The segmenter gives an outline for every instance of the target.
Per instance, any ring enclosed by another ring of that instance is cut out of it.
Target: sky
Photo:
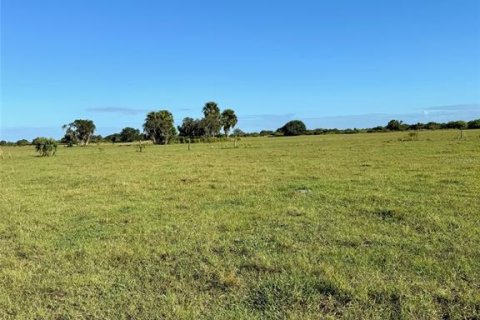
[[[72,0],[1,0],[1,90],[0,139],[12,141],[39,136],[62,137],[61,126],[76,119],[93,119],[99,134],[107,135],[128,126],[140,129],[148,111],[167,109],[173,113],[177,125],[186,117],[200,117],[204,102],[216,101],[221,109],[233,108],[239,117],[238,127],[245,131],[274,130],[293,118],[303,120],[309,128],[360,128],[384,125],[391,119],[399,119],[409,123],[480,118],[480,0],[407,0],[399,1],[371,0],[222,1]]]

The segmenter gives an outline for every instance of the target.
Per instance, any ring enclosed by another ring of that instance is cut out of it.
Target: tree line
[[[228,138],[232,129],[237,125],[238,119],[234,110],[228,108],[221,111],[216,102],[210,101],[205,104],[202,110],[203,114],[203,118],[199,119],[194,119],[190,117],[184,118],[180,126],[175,127],[173,114],[167,110],[152,111],[147,114],[143,126],[143,133],[138,129],[130,127],[123,128],[120,133],[116,133],[103,137],[99,135],[95,135],[96,126],[92,120],[84,119],[78,119],[61,127],[65,133],[59,142],[71,146],[76,145],[85,146],[92,142],[129,142],[146,140],[150,140],[155,144],[167,144],[177,142],[197,142],[222,137]],[[16,145],[20,146],[32,144],[39,145],[45,142],[47,138],[39,137],[30,142],[24,138],[15,142],[0,141],[0,145]]]
[[[96,126],[92,120],[78,119],[61,127],[66,133],[59,142],[70,146],[75,145],[86,145],[92,142],[130,142],[146,140],[151,140],[156,144],[207,142],[220,138],[228,138],[232,129],[236,127],[238,119],[233,109],[220,110],[216,102],[206,102],[202,110],[204,118],[196,119],[187,116],[179,126],[175,127],[173,115],[170,111],[166,110],[153,111],[147,114],[143,127],[143,132],[136,128],[126,127],[119,132],[103,137],[95,134]],[[325,134],[346,134],[380,132],[416,130],[465,129],[480,129],[480,119],[469,121],[458,120],[443,123],[435,122],[408,124],[400,120],[392,119],[386,125],[360,129],[356,128],[343,129],[327,128],[307,129],[306,125],[300,120],[292,120],[276,130],[265,130],[247,133],[237,128],[233,132],[236,137],[274,136],[318,135]],[[34,145],[40,150],[47,150],[54,153],[56,146],[52,147],[45,146],[45,140],[53,146],[54,139],[39,137],[30,142],[26,139],[22,139],[15,142],[0,141],[0,146],[15,146]]]
[[[291,121],[275,131],[269,130],[263,130],[258,132],[245,133],[241,132],[237,135],[246,137],[251,136],[284,136],[307,135],[338,134],[372,133],[377,132],[405,131],[414,130],[430,130],[453,129],[458,129],[462,130],[469,129],[480,129],[480,119],[476,119],[468,122],[460,120],[447,122],[443,123],[435,122],[408,124],[400,120],[392,119],[384,126],[378,126],[371,128],[349,128],[345,129],[331,128],[325,128],[307,129],[302,121],[296,120]]]

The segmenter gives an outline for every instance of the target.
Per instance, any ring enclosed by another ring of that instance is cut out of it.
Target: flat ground
[[[458,140],[458,131],[419,132],[419,141],[400,141],[408,136],[406,132],[283,138],[253,138],[241,140],[236,150],[231,143],[197,144],[189,152],[185,145],[149,146],[144,153],[135,152],[135,146],[103,145],[70,148],[60,147],[56,157],[36,158],[33,147],[2,148],[0,186],[0,319],[308,319],[331,318],[479,318],[480,311],[480,131],[466,131],[467,140]]]

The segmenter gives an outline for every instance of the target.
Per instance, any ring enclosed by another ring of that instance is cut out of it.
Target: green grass
[[[150,146],[142,153],[135,151],[135,146],[105,145],[59,149],[56,157],[36,157],[33,147],[2,148],[0,160],[0,319],[309,319],[330,318],[397,319],[480,318],[480,134],[479,130],[466,132],[467,140],[459,140],[457,131],[420,132],[418,141],[399,141],[408,137],[407,133],[390,133],[279,138],[254,138],[241,140],[236,150],[231,143],[195,144],[189,152],[186,145]]]

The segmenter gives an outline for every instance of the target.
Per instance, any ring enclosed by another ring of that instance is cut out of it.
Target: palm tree
[[[219,107],[218,107],[217,103],[213,102],[207,102],[203,108],[204,117],[203,121],[205,129],[206,136],[213,137],[219,134],[222,127],[222,121]]]
[[[203,111],[204,115],[206,118],[210,116],[217,116],[220,114],[220,110],[216,102],[211,101],[204,104]]]
[[[222,112],[221,116],[222,120],[222,124],[225,134],[226,137],[230,136],[229,135],[229,131],[233,128],[234,128],[238,121],[236,114],[235,114],[234,110],[230,109],[226,109]]]
[[[168,144],[169,138],[175,135],[176,131],[174,125],[174,121],[172,113],[166,110],[161,110],[157,112],[151,112],[147,114],[144,125],[144,130],[147,136],[152,139],[155,144]]]

